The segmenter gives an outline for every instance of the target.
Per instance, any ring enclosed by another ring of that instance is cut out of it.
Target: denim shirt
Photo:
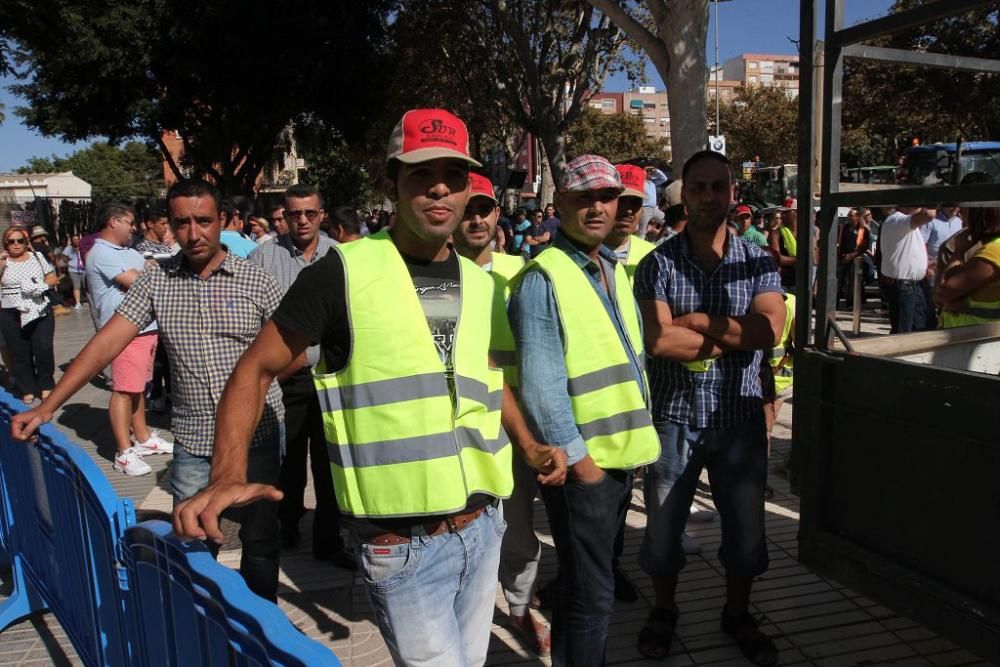
[[[569,466],[587,456],[586,444],[577,427],[568,390],[568,376],[565,360],[565,342],[554,292],[546,274],[537,268],[530,268],[511,295],[508,306],[508,314],[517,351],[520,377],[519,397],[526,419],[536,438],[543,443],[558,446],[566,451]],[[583,271],[593,286],[609,316],[629,359],[635,377],[645,401],[644,358],[636,356],[628,341],[624,323],[620,315],[615,296],[614,268],[617,262],[612,251],[601,245],[598,259],[603,266],[610,294],[603,288],[599,266],[561,234],[553,242],[552,247],[566,253]],[[622,307],[638,308],[633,302]]]

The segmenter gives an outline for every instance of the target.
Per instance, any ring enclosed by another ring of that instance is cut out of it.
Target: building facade
[[[738,81],[747,86],[779,87],[785,89],[789,97],[797,97],[799,90],[799,59],[797,55],[784,55],[744,53],[725,61],[722,65],[723,77],[728,80]]]

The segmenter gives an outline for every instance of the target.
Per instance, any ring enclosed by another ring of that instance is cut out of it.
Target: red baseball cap
[[[620,196],[629,196],[645,198],[645,186],[646,176],[644,168],[629,164],[619,164],[614,166],[618,172],[622,182],[624,189]]]
[[[483,196],[487,197],[497,203],[492,182],[486,177],[480,174],[471,171],[469,175],[470,183],[470,198],[476,196]]]
[[[752,215],[752,210],[749,206],[741,205],[735,208],[735,216],[746,215]]]
[[[408,164],[420,163],[440,158],[455,158],[463,160],[474,166],[482,165],[471,157],[467,127],[458,117],[443,109],[414,109],[406,112],[392,132],[388,145],[387,160],[395,159]]]

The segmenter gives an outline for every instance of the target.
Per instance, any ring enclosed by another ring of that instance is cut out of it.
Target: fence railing
[[[131,666],[270,665],[289,666],[340,665],[331,651],[300,633],[277,607],[251,593],[237,573],[215,562],[203,544],[178,540],[164,521],[151,521],[136,525],[133,501],[118,496],[93,460],[52,426],[44,425],[34,443],[14,442],[10,436],[10,419],[25,406],[5,392],[0,390],[0,551],[10,568],[13,593],[0,604],[0,631],[36,611],[49,610],[58,620],[85,665]]]

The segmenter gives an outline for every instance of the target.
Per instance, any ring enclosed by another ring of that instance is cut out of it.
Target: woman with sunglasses
[[[54,352],[53,348],[54,320],[47,296],[48,290],[58,282],[53,267],[44,256],[32,250],[27,231],[19,227],[11,227],[2,234],[3,249],[0,253],[0,328],[10,351],[13,377],[25,403],[31,403],[39,390],[44,400],[54,386]]]

